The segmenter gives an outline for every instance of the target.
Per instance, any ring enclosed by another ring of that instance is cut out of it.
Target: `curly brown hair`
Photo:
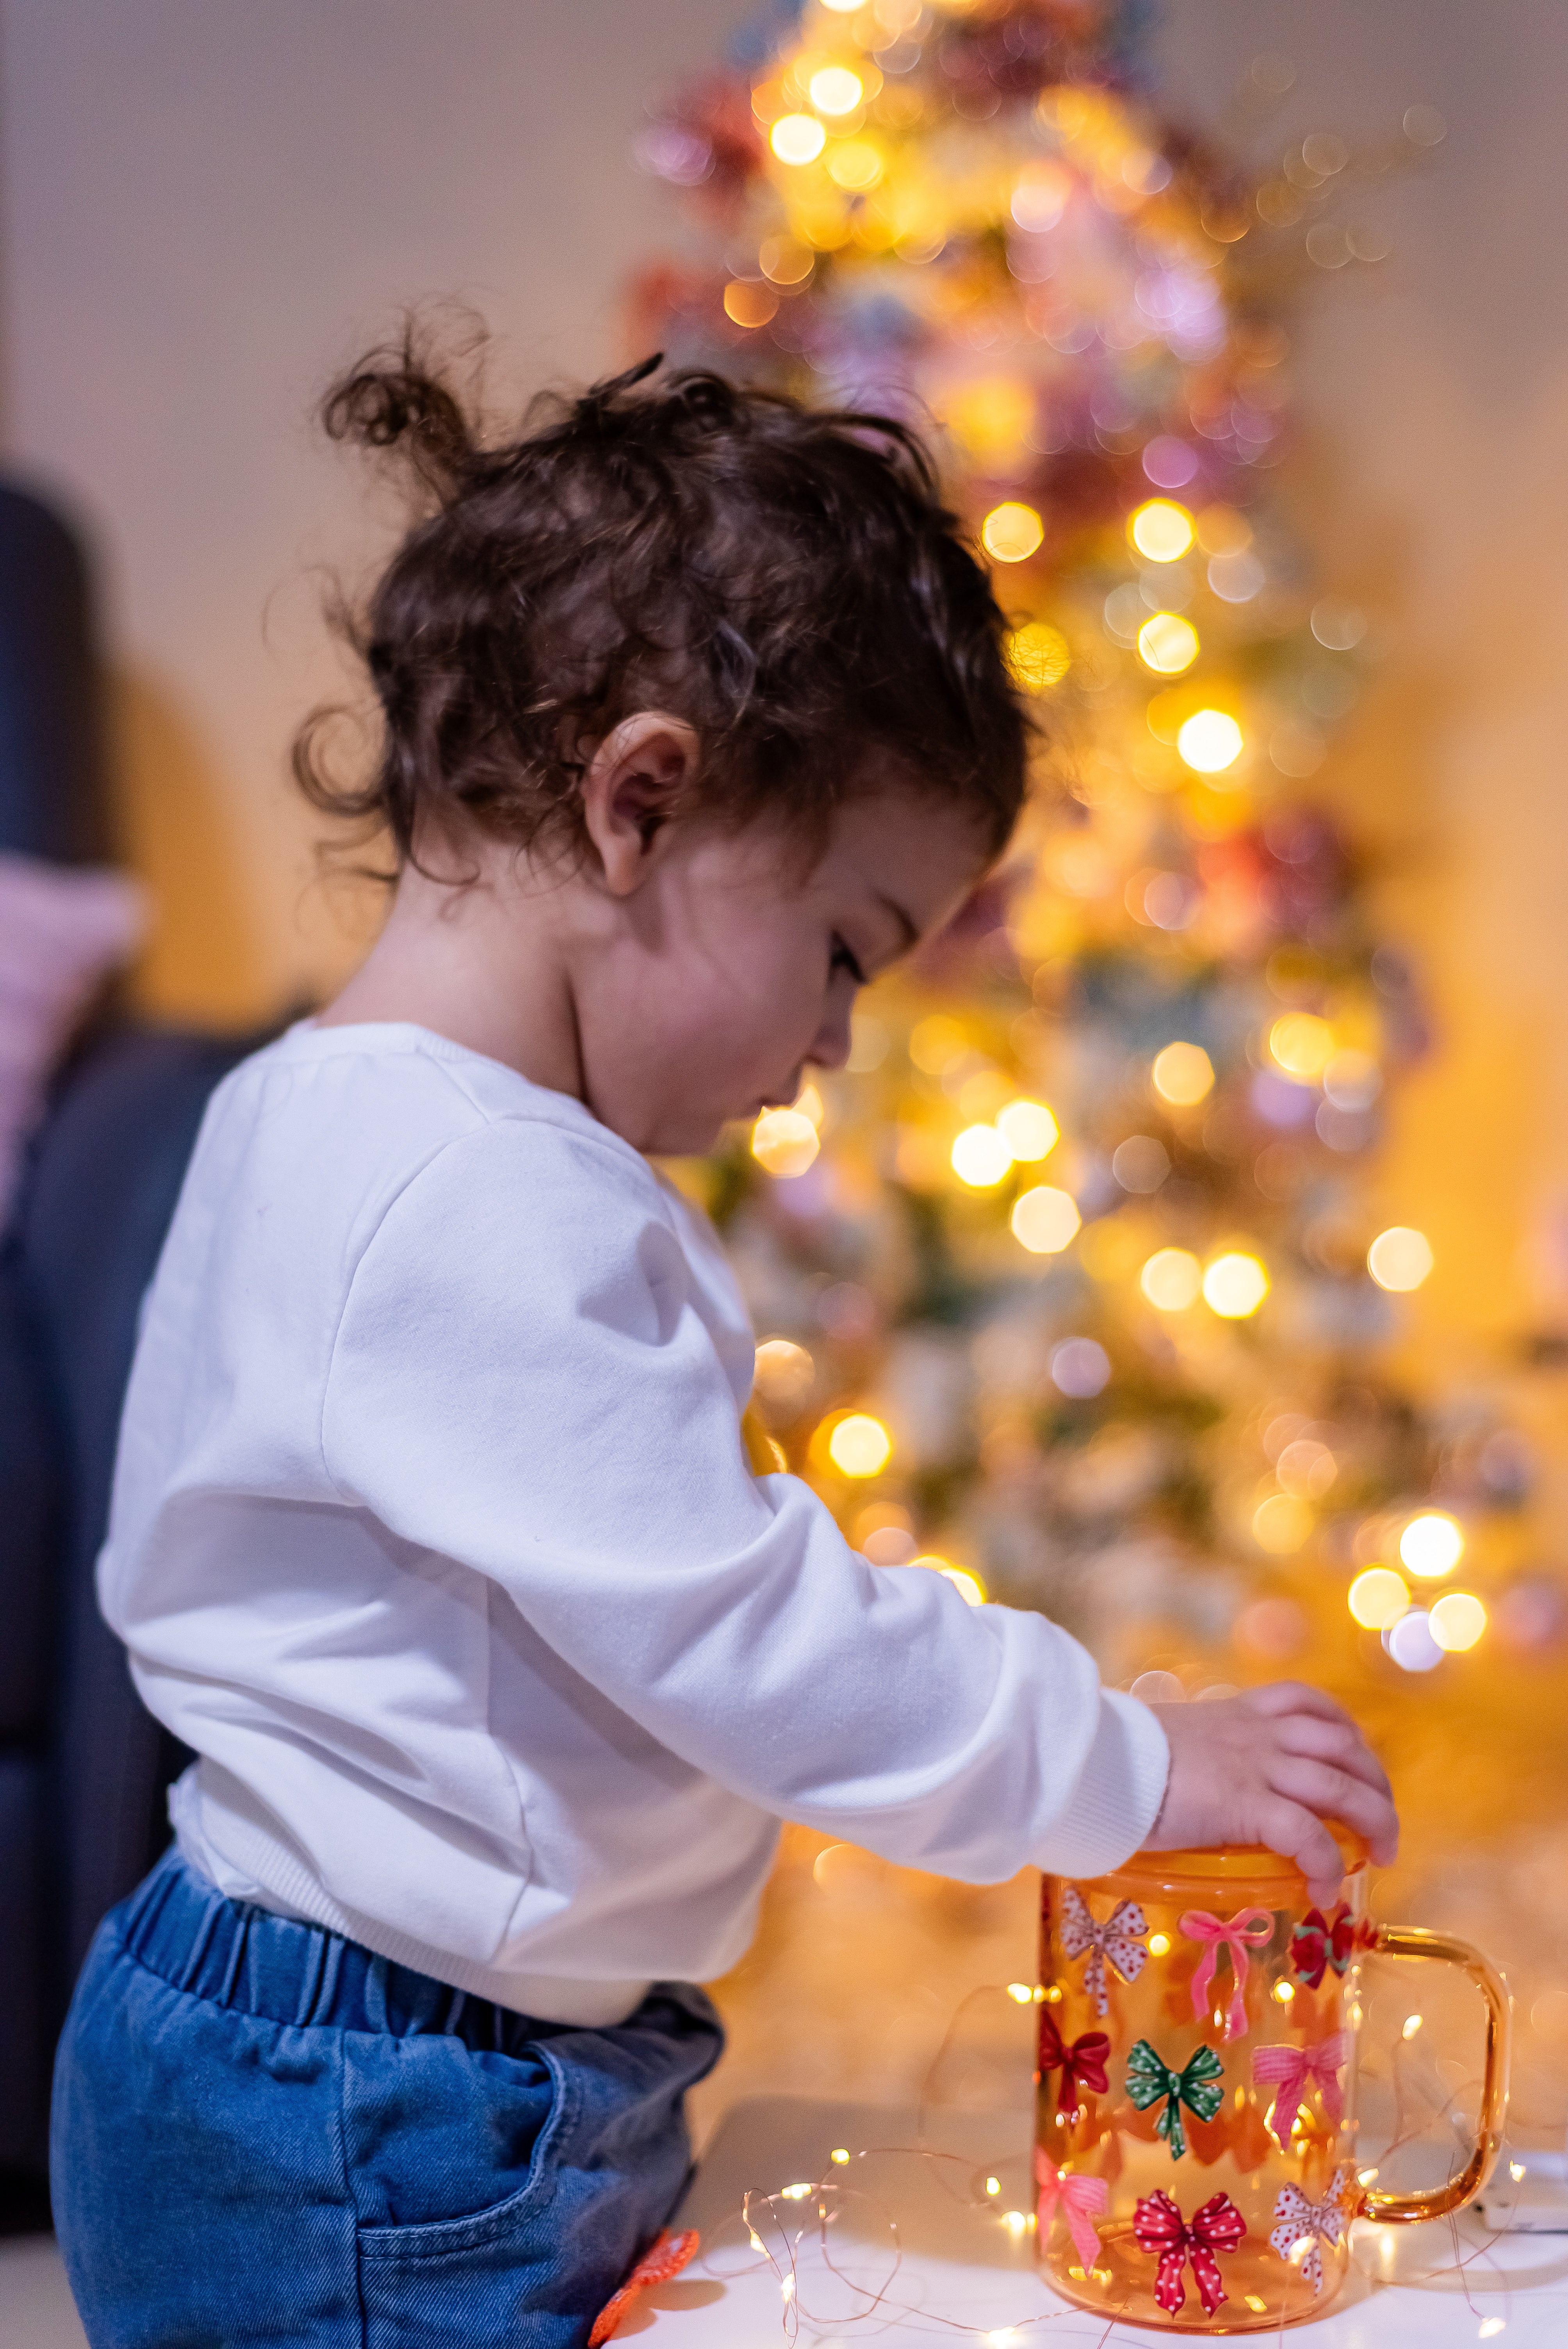
[[[834,808],[863,783],[868,752],[892,752],[915,786],[968,808],[993,854],[1005,844],[1023,798],[1027,725],[1004,662],[1002,613],[939,495],[930,460],[909,427],[887,417],[818,409],[698,370],[656,377],[657,357],[573,398],[542,394],[512,438],[489,438],[448,370],[422,355],[411,330],[398,346],[372,353],[330,388],[321,416],[332,440],[397,453],[416,506],[409,528],[358,618],[344,617],[380,702],[381,742],[374,773],[356,784],[332,779],[321,752],[331,709],[313,712],[294,741],[294,773],[313,805],[389,839],[400,870],[428,826],[468,822],[528,848],[580,850],[584,749],[637,709],[663,707],[692,724],[701,748],[687,805],[735,826],[771,814],[802,841],[820,840]]]

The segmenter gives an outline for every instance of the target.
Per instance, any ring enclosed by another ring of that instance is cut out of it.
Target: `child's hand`
[[[1397,1854],[1398,1826],[1387,1777],[1351,1719],[1326,1693],[1298,1682],[1283,1681],[1230,1699],[1153,1705],[1169,1739],[1171,1759],[1164,1801],[1145,1847],[1159,1850],[1257,1844],[1296,1860],[1308,1878],[1312,1899],[1324,1904],[1335,1899],[1344,1874],[1340,1850],[1321,1821],[1331,1816],[1360,1833],[1378,1865],[1389,1864]]]

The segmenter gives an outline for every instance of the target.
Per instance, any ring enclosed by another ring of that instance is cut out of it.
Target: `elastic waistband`
[[[583,2027],[528,2016],[383,1957],[326,1927],[294,1920],[220,1894],[172,1848],[108,1921],[129,1958],[178,1991],[277,2023],[405,2037],[427,2033],[456,2036],[473,2051],[515,2054],[528,2044],[580,2031]],[[655,2028],[666,2033],[717,2030],[717,2016],[705,1994],[688,1984],[656,1984],[634,2013],[612,2032]]]

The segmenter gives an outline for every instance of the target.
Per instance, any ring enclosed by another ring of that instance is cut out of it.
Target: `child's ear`
[[[666,827],[696,777],[699,746],[695,730],[685,721],[665,711],[640,712],[622,721],[594,748],[583,781],[583,826],[598,855],[605,885],[615,896],[630,895],[642,883],[661,850]]]

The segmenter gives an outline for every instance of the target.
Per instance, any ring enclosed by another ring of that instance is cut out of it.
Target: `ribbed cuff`
[[[1169,1743],[1153,1711],[1139,1701],[1117,1692],[1101,1690],[1099,1723],[1071,1800],[1036,1858],[1047,1873],[1091,1878],[1116,1868],[1137,1850],[1152,1828],[1163,1797],[1170,1764]]]

